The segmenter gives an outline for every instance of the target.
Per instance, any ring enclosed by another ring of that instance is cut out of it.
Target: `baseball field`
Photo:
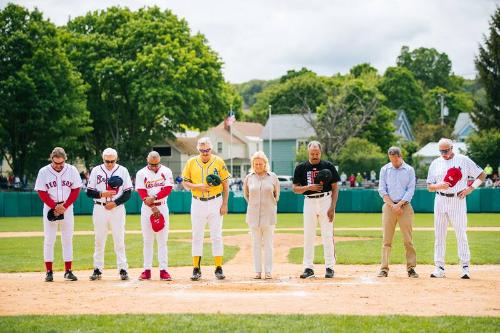
[[[202,262],[202,281],[191,282],[191,236],[189,215],[171,215],[168,247],[171,282],[159,281],[158,270],[153,269],[153,281],[137,281],[142,268],[142,239],[138,214],[127,216],[126,242],[130,281],[121,281],[117,274],[112,238],[109,234],[106,250],[106,267],[102,281],[91,282],[88,278],[92,271],[93,238],[91,216],[75,217],[74,256],[74,270],[79,282],[64,282],[60,238],[56,242],[55,283],[44,283],[43,262],[43,230],[41,218],[0,218],[0,332],[142,332],[191,332],[195,331],[250,332],[282,331],[287,332],[359,332],[363,331],[398,332],[500,332],[500,214],[469,214],[469,242],[472,255],[471,280],[460,280],[454,231],[449,229],[447,244],[447,270],[445,279],[431,279],[434,235],[432,214],[415,214],[414,238],[420,279],[409,279],[406,275],[403,243],[400,235],[395,233],[389,278],[377,278],[382,236],[380,214],[337,214],[335,226],[336,258],[335,279],[324,279],[321,238],[316,238],[315,279],[302,280],[297,277],[302,271],[302,214],[280,214],[274,241],[274,259],[273,280],[253,280],[253,271],[250,236],[242,214],[232,214],[224,217],[225,271],[227,278],[221,281],[214,279],[209,236],[206,232],[205,253]]]

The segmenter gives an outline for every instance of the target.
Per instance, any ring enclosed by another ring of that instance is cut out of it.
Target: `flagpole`
[[[230,160],[230,172],[232,177],[234,177],[233,172],[233,160],[231,151],[232,145],[232,124],[231,122],[230,129],[230,146],[229,150]],[[232,108],[232,104],[230,110],[230,115],[232,116],[233,113]]]
[[[273,106],[269,105],[269,143],[269,155],[270,153],[269,160],[271,170],[273,170],[272,157],[272,120],[271,122],[272,107]]]

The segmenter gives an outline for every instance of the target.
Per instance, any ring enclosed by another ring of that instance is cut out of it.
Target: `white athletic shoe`
[[[468,265],[464,265],[462,268],[461,275],[461,279],[470,279],[469,265],[468,267]]]
[[[445,276],[445,272],[444,267],[438,266],[436,266],[434,270],[431,274],[430,277],[433,278],[444,278]]]

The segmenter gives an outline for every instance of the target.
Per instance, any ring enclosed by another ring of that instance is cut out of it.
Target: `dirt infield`
[[[116,270],[106,270],[101,281],[89,282],[90,271],[75,271],[80,280],[76,282],[63,281],[62,272],[55,272],[55,283],[44,283],[42,273],[0,273],[0,315],[49,314],[183,313],[253,313],[276,314],[347,314],[380,315],[396,314],[429,316],[446,315],[485,316],[500,316],[500,299],[497,294],[500,287],[500,265],[472,266],[472,280],[462,280],[458,278],[459,268],[449,265],[446,279],[429,279],[432,266],[418,266],[417,270],[422,276],[418,279],[408,279],[403,265],[393,265],[389,278],[376,278],[377,266],[337,265],[335,279],[323,279],[324,267],[316,266],[317,278],[302,280],[297,277],[303,271],[301,266],[286,263],[289,249],[293,245],[301,244],[302,235],[286,234],[275,234],[274,276],[273,280],[253,280],[249,235],[224,236],[225,244],[239,246],[240,250],[233,260],[224,265],[226,280],[218,281],[213,274],[213,267],[202,267],[203,279],[197,282],[190,281],[191,267],[176,267],[169,269],[175,281],[168,282],[158,281],[158,271],[154,269],[152,281],[138,281],[136,277],[140,274],[141,269],[130,269],[130,281],[120,281]],[[339,237],[336,241],[348,241],[359,240]]]

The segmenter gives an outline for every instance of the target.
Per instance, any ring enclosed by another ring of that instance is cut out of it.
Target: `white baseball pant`
[[[109,228],[111,229],[113,238],[114,250],[116,256],[117,266],[117,270],[128,269],[124,240],[125,234],[125,215],[126,213],[124,205],[120,205],[114,209],[108,210],[103,206],[95,204],[93,212],[93,220],[95,235],[94,267],[99,269],[102,271],[104,268],[104,255],[106,242]]]
[[[445,263],[446,240],[448,223],[450,222],[454,229],[457,241],[458,253],[459,258],[462,265],[469,265],[470,261],[470,252],[466,233],[467,229],[467,212],[466,199],[460,199],[457,197],[446,197],[436,193],[434,208],[435,245],[434,259],[435,265],[444,267]]]
[[[220,213],[220,209],[222,205],[222,196],[204,202],[193,197],[191,204],[192,239],[192,256],[203,256],[203,251],[204,231],[206,223],[208,222],[210,229],[210,235],[212,243],[212,256],[223,256],[223,247],[222,230],[223,218]]]
[[[50,209],[48,206],[44,205],[43,213],[44,231],[44,262],[54,262],[54,247],[57,235],[58,225],[61,229],[62,254],[64,262],[73,260],[73,243],[72,245],[74,226],[74,219],[73,206],[68,207],[64,214],[64,219],[59,221],[51,222],[47,219],[47,213]]]
[[[158,261],[160,270],[168,270],[168,253],[167,244],[169,228],[169,212],[167,204],[165,203],[161,205],[156,206],[164,217],[165,221],[165,226],[160,232],[154,232],[151,225],[150,218],[152,212],[151,208],[144,204],[141,206],[141,227],[143,238],[143,246],[144,268],[146,270],[152,270],[153,255],[154,241],[156,238],[158,250]]]
[[[330,268],[333,269],[335,264],[335,255],[333,231],[333,223],[329,222],[327,212],[331,205],[331,191],[329,194],[319,198],[309,198],[305,195],[303,213],[304,225],[304,249],[303,264],[304,268],[308,268],[313,269],[314,251],[314,241],[316,234],[316,227],[318,223],[320,224],[323,246],[325,264],[326,268]]]
[[[264,248],[264,258],[265,256],[264,271],[266,273],[272,273],[273,253],[273,236],[275,228],[275,225],[267,225],[261,226],[251,227],[252,242],[253,246],[252,248],[253,252],[255,273],[262,273],[262,245]]]

